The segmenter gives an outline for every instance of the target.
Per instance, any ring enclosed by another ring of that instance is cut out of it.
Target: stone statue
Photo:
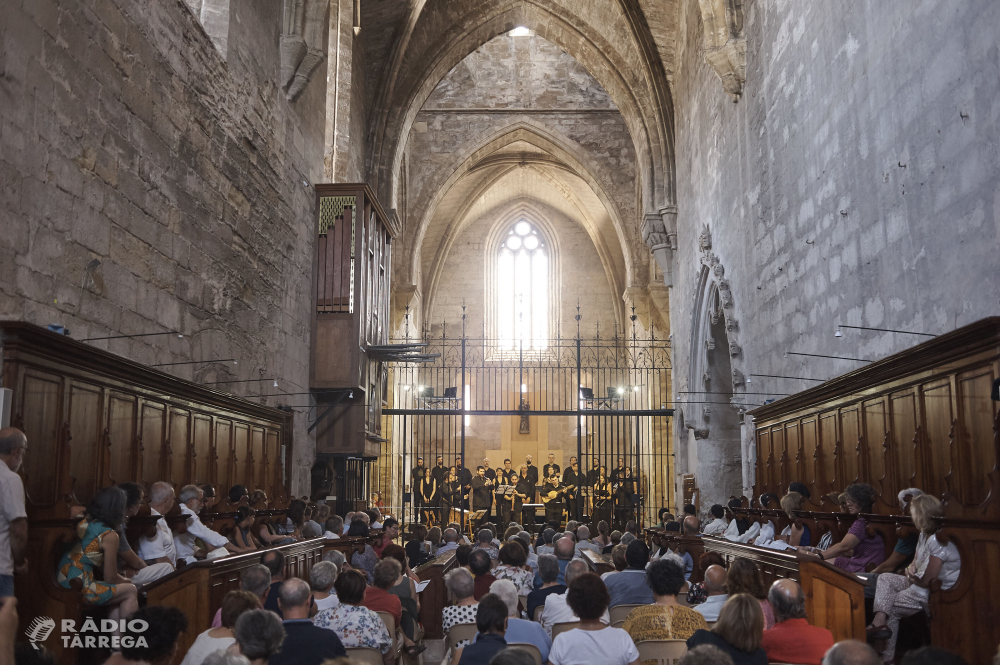
[[[521,434],[530,434],[530,425],[528,413],[530,407],[526,400],[522,397],[519,410],[521,410],[519,432]]]

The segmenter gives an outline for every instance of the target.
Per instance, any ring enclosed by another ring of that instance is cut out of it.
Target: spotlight
[[[408,385],[404,385],[403,387],[404,391],[408,391],[410,390],[410,386]]]
[[[273,382],[273,387],[276,388],[278,387],[278,383],[276,379]]]
[[[839,325],[838,325],[835,332],[835,337],[842,337],[842,333]]]
[[[620,395],[622,395],[624,392],[624,388],[619,387],[616,392]]]
[[[640,386],[638,385],[632,387],[634,392],[638,392],[640,390]]]
[[[521,391],[522,393],[526,393],[527,391],[527,385],[523,383],[521,385]]]

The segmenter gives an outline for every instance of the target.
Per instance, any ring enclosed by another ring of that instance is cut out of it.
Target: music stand
[[[587,400],[592,400],[594,397],[593,388],[581,387],[580,392],[581,398]]]
[[[444,392],[444,398],[448,398],[457,399],[457,387],[447,387]]]

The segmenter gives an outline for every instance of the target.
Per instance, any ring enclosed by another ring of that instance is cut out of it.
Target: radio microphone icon
[[[38,650],[38,642],[45,642],[56,627],[56,623],[51,617],[44,616],[34,618],[25,631],[27,637],[35,649]]]

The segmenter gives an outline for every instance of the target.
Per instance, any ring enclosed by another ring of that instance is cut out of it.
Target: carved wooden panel
[[[269,493],[277,493],[283,485],[283,468],[282,464],[280,436],[278,431],[269,428],[266,432],[266,442],[268,462],[268,473],[269,479],[267,484]]]
[[[918,484],[918,467],[923,468],[917,460],[918,450],[914,440],[917,434],[917,420],[915,395],[913,389],[893,394],[890,398],[891,423],[891,454],[895,467],[895,475],[896,483],[894,488],[896,492],[911,486],[920,487],[924,484]]]
[[[247,485],[250,481],[249,473],[250,455],[250,436],[249,427],[241,423],[237,423],[234,427],[234,461],[235,475],[233,480],[233,484]]]
[[[212,423],[211,418],[202,414],[195,414],[193,421],[193,434],[194,440],[193,451],[193,458],[192,481],[196,483],[203,483],[214,477],[213,471],[214,453],[212,442]]]
[[[23,378],[23,394],[31,399],[23,402],[15,420],[20,419],[28,441],[28,452],[25,456],[22,473],[25,478],[25,490],[31,501],[40,505],[50,505],[56,502],[58,495],[58,466],[54,461],[58,459],[59,445],[59,430],[62,422],[60,401],[62,390],[62,381],[58,376],[29,370]]]
[[[248,481],[259,487],[264,487],[264,430],[254,426],[251,430],[251,448],[252,470],[252,476]]]
[[[781,490],[782,468],[786,462],[786,452],[785,445],[784,428],[779,426],[772,428],[771,435],[772,457],[774,461],[769,480],[769,485],[775,493],[781,494]]]
[[[98,457],[95,453],[99,448],[103,433],[102,402],[102,390],[96,386],[73,381],[69,387],[70,475],[74,479],[73,492],[79,501],[93,496],[98,486]]]
[[[147,486],[165,477],[163,466],[165,455],[166,407],[162,404],[143,400],[140,411],[140,433],[142,445],[141,455],[142,463],[141,479]]]
[[[892,488],[894,484],[891,478],[886,481],[885,454],[883,446],[888,430],[886,403],[882,398],[875,400],[870,400],[863,403],[864,429],[864,440],[865,446],[863,451],[864,475],[881,495],[888,494],[895,494]]]
[[[837,411],[825,412],[819,416],[820,470],[819,484],[824,485],[822,492],[826,493],[842,486],[843,478],[841,474],[837,473],[837,458],[839,453],[838,446],[840,440],[837,425]]]
[[[137,402],[135,396],[114,391],[109,396],[109,408],[107,428],[108,472],[107,481],[114,484],[137,478],[135,442]]]
[[[995,376],[992,366],[985,366],[957,374],[959,427],[957,444],[963,470],[962,497],[967,505],[976,505],[986,500],[990,485],[988,475],[996,462],[992,443],[992,425],[994,405],[990,398],[991,385]]]
[[[928,467],[934,471],[932,478],[928,478],[927,486],[921,489],[940,495],[948,490],[945,479],[952,472],[952,464],[950,440],[953,418],[951,380],[945,379],[923,386],[922,397],[924,417],[924,432]]]
[[[191,424],[191,416],[190,412],[178,409],[171,409],[169,419],[170,463],[170,479],[186,479],[188,475],[188,465]]]
[[[841,440],[842,450],[841,467],[844,483],[849,484],[855,482],[860,476],[861,470],[859,464],[860,453],[859,446],[860,427],[859,418],[859,411],[856,404],[852,407],[842,409],[840,414]]]
[[[222,492],[226,492],[234,484],[232,480],[233,466],[232,459],[233,455],[232,444],[233,425],[231,420],[218,418],[215,421],[215,436],[216,476],[217,482]]]
[[[822,493],[824,488],[817,481],[817,468],[821,465],[821,461],[817,457],[819,451],[817,447],[818,439],[817,431],[818,423],[818,417],[804,418],[801,423],[802,461],[800,474],[803,482],[810,490],[811,496],[815,499]]]
[[[771,453],[771,442],[769,430],[765,428],[757,429],[758,461],[757,467],[758,489],[758,493],[762,493],[767,491],[771,491],[772,483],[772,476],[775,472],[775,461]]]

